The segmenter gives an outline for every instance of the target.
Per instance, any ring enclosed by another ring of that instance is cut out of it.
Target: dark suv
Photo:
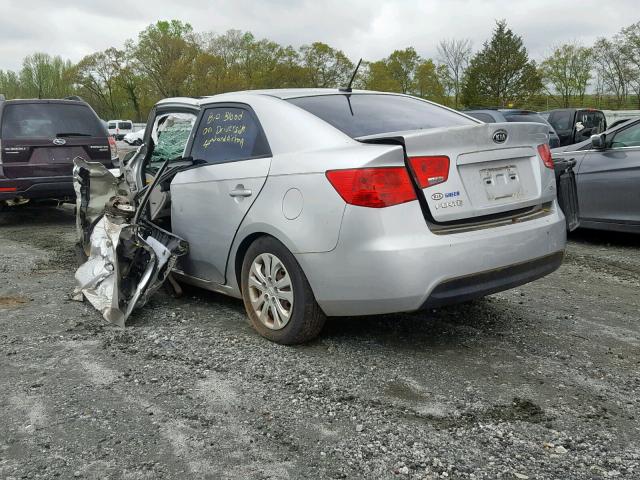
[[[607,129],[607,124],[605,116],[603,112],[599,110],[588,108],[579,109],[575,108],[567,108],[551,110],[543,113],[546,115],[549,122],[557,132],[560,139],[560,145],[563,146],[575,144],[589,139],[593,135],[599,134]]]
[[[0,206],[18,204],[34,199],[51,199],[67,201],[75,198],[72,175],[73,159],[77,156],[89,161],[97,161],[112,169],[119,161],[114,138],[109,137],[107,130],[91,107],[81,99],[49,100],[3,100],[0,95]]]

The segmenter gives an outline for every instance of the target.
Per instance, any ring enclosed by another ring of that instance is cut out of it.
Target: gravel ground
[[[74,221],[71,207],[25,208],[0,215],[0,478],[190,479],[413,478],[561,479],[640,478],[640,312],[640,255],[637,237],[582,231],[572,237],[564,264],[558,272],[526,286],[463,305],[425,313],[331,319],[320,338],[307,346],[287,347],[271,344],[251,331],[239,301],[192,288],[179,300],[161,292],[131,318],[129,327],[122,330],[106,325],[90,305],[68,300],[74,284]]]

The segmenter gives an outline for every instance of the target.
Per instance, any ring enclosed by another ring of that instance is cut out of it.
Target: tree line
[[[0,71],[0,91],[8,98],[59,98],[70,95],[79,95],[90,103],[102,118],[127,118],[142,122],[154,103],[162,98],[176,96],[198,96],[247,89],[299,87],[339,87],[347,84],[356,65],[344,52],[319,41],[297,48],[282,45],[267,39],[257,39],[251,33],[234,30],[218,35],[208,32],[195,32],[189,23],[172,20],[156,22],[140,32],[136,40],[127,40],[122,48],[111,48],[85,56],[77,63],[44,53],[35,53],[24,58],[20,71]],[[371,61],[363,61],[353,87],[411,94],[456,108],[471,107],[512,107],[541,109],[584,105],[640,108],[640,21],[625,28],[611,38],[600,38],[590,47],[570,43],[555,46],[539,64],[530,58],[522,38],[511,30],[505,21],[497,21],[489,39],[475,52],[469,39],[445,39],[439,42],[435,59],[422,57],[413,47],[393,51],[387,58]]]

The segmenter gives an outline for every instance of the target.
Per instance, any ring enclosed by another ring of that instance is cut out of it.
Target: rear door
[[[259,121],[251,108],[243,104],[214,104],[203,110],[197,125],[189,154],[195,163],[204,162],[204,164],[178,173],[171,183],[172,209],[172,231],[189,243],[189,254],[181,259],[179,266],[187,275],[224,285],[227,260],[233,239],[240,224],[264,185],[271,162],[271,152]]]
[[[11,178],[54,177],[71,177],[74,157],[79,157],[87,161],[98,161],[111,166],[111,156],[106,129],[95,114],[87,105],[69,102],[50,102],[18,103],[4,105],[0,135],[2,142],[2,155],[4,176]]]
[[[612,138],[607,139],[607,148],[603,150],[588,150],[579,166],[578,175],[578,194],[581,218],[587,221],[591,220],[604,222],[640,224],[640,121],[628,127],[616,131]]]

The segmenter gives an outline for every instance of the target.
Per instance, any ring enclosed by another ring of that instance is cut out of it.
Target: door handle
[[[252,191],[249,189],[245,189],[243,185],[237,185],[234,190],[230,191],[229,194],[232,197],[248,197],[252,195]]]

